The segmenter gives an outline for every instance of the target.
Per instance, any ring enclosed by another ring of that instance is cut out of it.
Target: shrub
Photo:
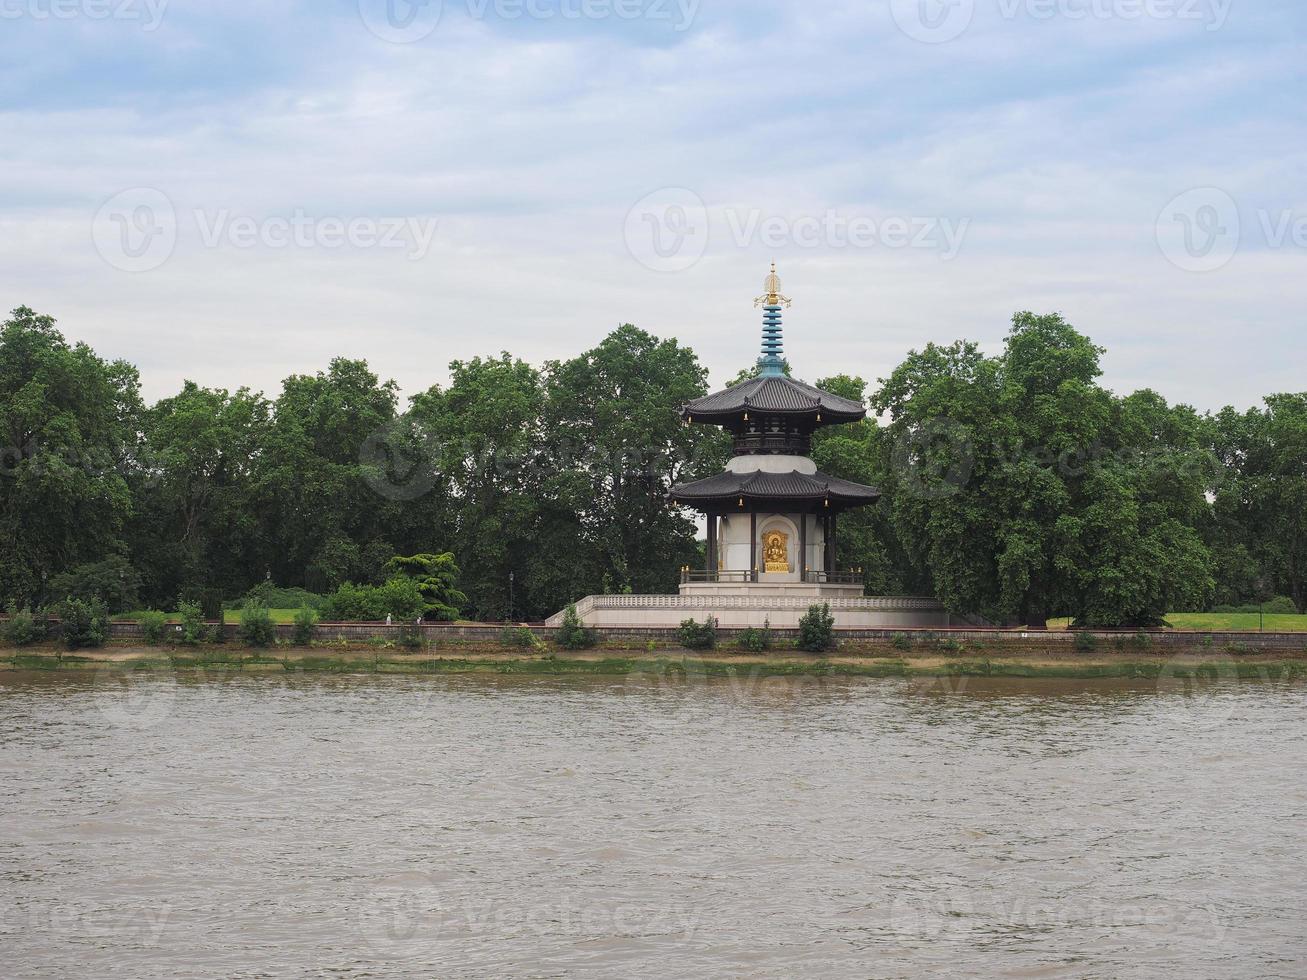
[[[907,634],[900,632],[894,634],[891,640],[891,644],[894,649],[901,651],[906,651],[911,649],[912,643],[911,639]]]
[[[819,605],[812,605],[800,621],[798,646],[800,650],[817,653],[833,649],[836,644],[834,632],[835,619],[830,612],[829,603]]]
[[[1298,609],[1292,598],[1285,596],[1278,596],[1269,600],[1264,604],[1263,608],[1266,614],[1287,615],[1294,615],[1298,613]]]
[[[579,650],[593,648],[597,643],[598,637],[594,630],[584,627],[577,613],[575,605],[571,605],[565,612],[563,622],[557,633],[557,643],[566,650]]]
[[[536,647],[537,640],[534,634],[530,629],[523,627],[505,627],[500,633],[500,641],[503,646],[527,649]]]
[[[383,622],[388,615],[398,622],[414,622],[424,615],[427,605],[417,581],[397,575],[382,586],[343,584],[328,600],[321,612],[324,618],[339,622]]]
[[[1146,633],[1140,632],[1131,637],[1130,644],[1137,649],[1146,649],[1152,646],[1153,638]]]
[[[80,565],[51,579],[49,589],[51,596],[58,600],[75,599],[89,604],[102,603],[108,612],[118,613],[135,608],[141,579],[139,575],[127,559],[115,556],[99,562]]]
[[[413,650],[422,648],[424,644],[424,637],[421,629],[416,622],[411,623],[405,622],[399,629],[398,638],[400,645],[407,649]]]
[[[230,609],[237,610],[242,609],[246,602],[253,600],[273,609],[298,609],[306,606],[319,612],[328,602],[328,597],[299,588],[280,588],[269,582],[263,582],[249,589],[242,598],[227,604]]]
[[[208,631],[208,637],[210,641],[215,644],[224,644],[226,641],[226,617],[225,610],[219,606],[214,617],[215,621],[213,626]]]
[[[249,600],[244,605],[241,611],[239,633],[242,640],[250,646],[263,647],[270,646],[276,637],[276,631],[268,608],[257,601]]]
[[[58,613],[62,622],[63,640],[68,649],[95,648],[103,646],[108,634],[108,619],[105,607],[100,601],[90,602],[78,599],[67,599],[58,606]]]
[[[44,638],[46,631],[44,621],[34,617],[31,611],[26,609],[22,610],[11,608],[8,613],[9,618],[3,629],[3,639],[17,647],[28,646]]]
[[[1075,634],[1074,643],[1074,647],[1076,651],[1083,652],[1091,652],[1095,650],[1097,646],[1097,639],[1092,633],[1086,632],[1079,632]]]
[[[139,622],[145,642],[153,647],[162,644],[168,628],[168,618],[165,613],[157,611],[147,611],[140,615]]]
[[[758,653],[770,650],[772,643],[772,636],[769,624],[765,624],[762,629],[752,628],[745,629],[738,638],[738,644],[740,648],[749,652]]]
[[[694,650],[710,650],[715,648],[717,643],[717,620],[710,615],[701,625],[693,619],[688,619],[682,622],[678,630],[678,639],[681,645],[687,649]]]
[[[296,645],[303,646],[308,646],[313,640],[318,620],[317,611],[306,605],[302,605],[296,613],[293,622],[293,638]]]
[[[198,645],[203,642],[207,634],[206,625],[200,605],[192,602],[182,602],[177,605],[181,623],[181,631],[180,642],[185,645],[190,646]]]

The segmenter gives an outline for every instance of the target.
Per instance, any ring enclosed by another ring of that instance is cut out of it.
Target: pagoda
[[[668,504],[696,510],[706,516],[707,538],[704,568],[683,568],[677,595],[592,595],[575,602],[576,613],[586,625],[617,630],[642,628],[673,629],[688,619],[714,619],[725,629],[765,626],[792,630],[813,604],[829,604],[838,630],[949,626],[949,612],[932,598],[867,596],[860,570],[839,568],[838,519],[846,511],[878,502],[878,490],[820,472],[810,456],[812,436],[819,427],[858,422],[866,417],[866,406],[788,377],[784,354],[782,312],[789,305],[774,264],[755,307],[763,307],[762,350],[755,377],[683,406],[685,424],[717,425],[732,433],[734,456],[721,474],[671,488]],[[556,627],[564,621],[565,610],[546,621]]]
[[[845,511],[876,503],[881,495],[876,489],[822,473],[810,457],[813,433],[820,427],[858,422],[867,417],[864,405],[788,377],[783,342],[782,309],[790,306],[774,264],[754,307],[763,307],[762,348],[755,377],[685,405],[682,415],[688,424],[717,425],[732,433],[733,457],[725,471],[702,481],[674,486],[670,500],[704,513],[707,523],[706,568],[683,570],[682,594],[698,594],[713,590],[700,587],[777,586],[802,586],[782,590],[818,596],[828,591],[839,595],[862,594],[862,576],[857,570],[838,571],[838,516]]]

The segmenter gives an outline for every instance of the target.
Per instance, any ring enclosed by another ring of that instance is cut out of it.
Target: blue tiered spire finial
[[[759,373],[763,376],[784,376],[782,308],[792,306],[792,301],[781,294],[782,285],[773,261],[770,273],[764,283],[765,295],[755,300],[755,308],[760,306],[764,308],[762,355],[758,361]]]

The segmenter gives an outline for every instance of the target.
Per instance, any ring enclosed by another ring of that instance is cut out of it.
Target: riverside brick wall
[[[849,643],[889,644],[901,635],[910,638],[914,646],[938,642],[945,645],[950,641],[970,646],[1033,645],[1044,644],[1057,647],[1073,645],[1077,634],[1065,631],[1038,632],[974,628],[920,629],[836,629],[839,640]],[[1307,633],[1235,632],[1211,633],[1147,631],[1148,645],[1166,649],[1210,648],[1216,651],[1245,648],[1272,651],[1307,652]],[[425,624],[420,628],[425,645],[499,646],[505,626],[498,624],[461,625]],[[380,641],[400,644],[402,627],[398,625],[349,623],[343,624],[323,623],[316,626],[315,639],[322,643],[341,642],[363,644]],[[601,645],[643,647],[651,641],[660,645],[677,644],[677,630],[663,627],[609,627],[596,629]],[[1101,651],[1110,653],[1119,642],[1129,649],[1145,649],[1135,641],[1136,631],[1091,631]],[[113,639],[130,640],[143,636],[137,623],[112,623],[110,632]],[[550,642],[557,632],[556,628],[534,625],[527,627],[539,640]],[[772,629],[772,637],[778,641],[797,640],[799,631],[792,629]],[[742,629],[718,629],[719,640],[728,642],[738,637]],[[290,642],[293,636],[293,626],[277,625],[277,637]],[[224,628],[230,642],[238,640],[238,624],[230,622]]]

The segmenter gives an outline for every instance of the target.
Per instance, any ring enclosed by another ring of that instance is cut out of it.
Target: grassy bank
[[[1264,618],[1255,613],[1169,613],[1165,620],[1173,630],[1191,632],[1257,632],[1264,628],[1265,632],[1307,633],[1307,615],[1281,614],[1265,614]],[[1049,620],[1049,630],[1065,630],[1070,627],[1071,619]]]
[[[651,675],[701,677],[772,677],[797,676],[904,677],[956,676],[1150,679],[1193,676],[1252,679],[1307,679],[1307,656],[1238,655],[1210,650],[1148,654],[1137,651],[1081,654],[1043,649],[903,652],[887,648],[842,649],[824,657],[785,651],[757,655],[721,650],[700,654],[677,650],[652,651],[608,650],[562,654],[488,648],[427,650],[412,653],[370,649],[245,649],[234,647],[171,649],[118,646],[70,653],[52,647],[0,651],[0,670],[68,671],[190,669],[229,673],[290,672],[430,674],[484,673],[534,675]]]

